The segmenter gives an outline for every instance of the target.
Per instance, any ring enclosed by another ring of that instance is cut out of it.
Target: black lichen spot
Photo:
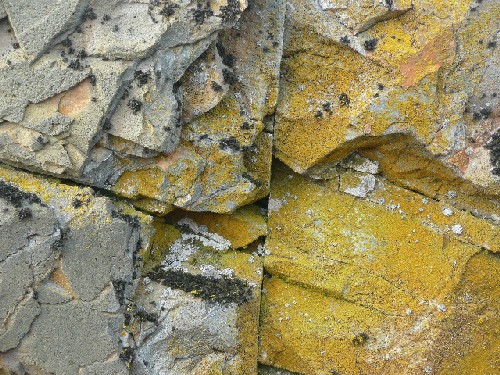
[[[125,280],[114,280],[113,279],[112,284],[115,290],[115,294],[118,301],[121,306],[125,303],[125,289],[127,284]]]
[[[385,0],[385,3],[388,8],[391,9],[393,8],[393,0]]]
[[[339,97],[339,99],[340,105],[345,107],[349,106],[350,102],[350,100],[347,94],[345,93],[341,93]]]
[[[21,220],[26,220],[32,217],[32,212],[30,208],[24,207],[26,208],[21,208],[18,212],[18,218]]]
[[[224,55],[222,60],[225,65],[231,68],[234,66],[235,61],[235,57],[231,54]]]
[[[243,130],[250,130],[252,128],[250,123],[249,122],[245,122],[239,127]]]
[[[478,121],[482,119],[486,119],[491,115],[492,111],[492,109],[488,107],[483,107],[473,113],[473,119],[476,121]]]
[[[223,87],[221,85],[214,81],[211,82],[211,87],[213,91],[219,92],[223,91]]]
[[[369,337],[366,333],[362,332],[360,333],[358,333],[352,340],[353,344],[359,346],[363,345],[364,344],[368,341]]]
[[[80,61],[77,59],[78,60],[73,60],[68,64],[68,68],[75,70],[82,71],[83,69],[83,67]]]
[[[12,46],[14,49],[19,49],[20,48],[20,44],[16,42],[17,43],[13,43]]]
[[[374,38],[372,39],[371,39],[364,41],[364,46],[365,50],[370,51],[376,50],[375,49],[378,42],[379,41],[375,38]]]
[[[206,19],[213,15],[213,14],[212,10],[203,7],[203,5],[199,3],[196,9],[192,10],[194,20],[197,25],[201,25],[205,22],[205,18]]]
[[[242,175],[243,178],[249,181],[254,184],[257,188],[260,188],[263,184],[262,182],[256,179],[248,173],[246,172],[245,171]]]
[[[139,219],[130,215],[124,214],[116,211],[112,211],[111,216],[114,218],[118,218],[125,222],[129,225],[134,228],[138,228],[140,225]]]
[[[88,78],[92,86],[95,86],[96,84],[97,79],[96,79],[95,75],[91,74]]]
[[[331,114],[332,112],[331,103],[329,101],[325,101],[327,102],[322,103],[322,107],[327,113]]]
[[[490,141],[486,144],[485,148],[490,150],[490,161],[492,168],[492,173],[497,176],[500,176],[500,128],[493,135]]]
[[[142,102],[136,99],[130,99],[127,104],[130,109],[132,110],[134,115],[135,115],[141,111],[142,107]]]
[[[88,6],[87,6],[84,11],[83,16],[83,21],[91,20],[95,20],[97,17],[92,7]]]
[[[199,275],[195,275],[178,270],[158,268],[147,274],[150,279],[159,282],[163,285],[190,293],[194,296],[210,302],[216,302],[224,305],[235,304],[240,305],[249,301],[252,297],[252,288],[248,283],[238,278],[231,278],[224,276],[220,278],[215,278]]]
[[[36,203],[41,204],[39,197],[34,194],[25,192],[5,182],[0,180],[0,197],[7,201],[15,207],[20,208],[25,203],[32,204]]]
[[[384,85],[380,83],[379,82],[377,86],[380,91],[382,91],[384,89]]]
[[[81,58],[85,58],[89,56],[88,55],[86,51],[84,50],[80,50],[76,56],[81,59]]]
[[[106,14],[106,16],[105,14],[102,19],[105,23],[106,22],[112,19],[111,18],[110,16]]]
[[[133,348],[129,347],[123,347],[121,351],[119,357],[121,359],[125,361],[128,368],[130,368],[133,362],[134,358],[134,352]]]
[[[349,40],[348,36],[343,36],[340,38],[340,42],[344,44],[350,44],[350,40]]]
[[[487,46],[487,48],[495,48],[497,46],[497,42],[495,41],[490,41]]]
[[[83,31],[81,26],[79,24],[75,29],[76,32],[78,33],[82,33]]]
[[[238,0],[228,0],[228,5],[226,6],[221,7],[221,14],[223,21],[235,21],[237,16],[241,14],[241,12],[240,5]]]
[[[72,207],[76,209],[80,208],[83,204],[83,203],[80,199],[76,198],[72,201]]]
[[[223,72],[223,76],[224,82],[230,85],[237,83],[237,78],[236,76],[231,70],[227,69],[223,69],[222,74]]]
[[[147,321],[156,324],[158,324],[158,315],[154,313],[150,313],[146,311],[146,310],[142,308],[138,308],[136,312],[134,313],[134,317],[138,318],[139,321]]]
[[[323,118],[323,112],[321,111],[317,111],[314,116],[316,117],[314,118]]]
[[[142,86],[148,83],[150,77],[150,73],[148,72],[144,72],[140,70],[134,72],[134,79],[137,81],[139,86]]]
[[[219,148],[223,150],[241,151],[241,146],[238,140],[233,136],[231,136],[231,137],[223,139],[219,141]]]
[[[164,6],[164,7],[159,13],[164,16],[169,17],[175,14],[176,8],[180,7],[179,6],[178,4],[172,4],[170,3]]]
[[[62,46],[67,47],[71,47],[72,45],[72,41],[68,38],[65,39],[61,42]]]
[[[111,121],[107,118],[106,118],[103,123],[102,129],[105,131],[107,131],[111,130],[112,126],[112,125]]]
[[[112,31],[114,32],[118,32],[119,30],[119,26],[118,25],[114,25]]]

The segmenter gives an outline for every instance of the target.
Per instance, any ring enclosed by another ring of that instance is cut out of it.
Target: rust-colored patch
[[[60,113],[69,117],[74,118],[85,109],[90,102],[91,98],[91,94],[92,90],[90,81],[86,79],[64,93],[61,99],[59,109]]]
[[[470,160],[468,155],[466,151],[462,150],[452,155],[448,160],[450,163],[458,167],[462,174],[466,172]]]
[[[72,288],[68,278],[67,277],[63,270],[59,267],[55,269],[51,275],[50,280],[55,283],[57,284],[67,291],[73,298],[77,298],[76,294]]]
[[[401,65],[400,70],[404,78],[404,81],[402,85],[405,89],[414,86],[424,77],[430,73],[438,71],[441,66],[451,64],[453,61],[455,53],[455,43],[451,31],[449,30],[434,39],[424,47],[422,51],[416,55],[408,59],[405,64]]]

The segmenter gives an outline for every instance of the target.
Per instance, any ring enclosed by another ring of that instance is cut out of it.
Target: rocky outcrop
[[[138,0],[0,0],[0,374],[490,374],[498,367],[500,213],[499,34],[500,1],[364,0],[229,0],[192,1]]]

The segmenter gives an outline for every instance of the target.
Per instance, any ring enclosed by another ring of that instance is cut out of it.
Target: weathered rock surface
[[[85,373],[94,367],[113,368],[114,373],[121,374],[126,371],[125,363],[118,358],[122,350],[119,333],[124,320],[125,304],[134,294],[138,271],[137,258],[142,247],[148,247],[150,232],[150,218],[135,211],[128,206],[97,195],[90,189],[67,185],[55,180],[47,180],[5,167],[0,167],[0,203],[2,207],[0,254],[0,293],[1,299],[0,366],[17,373]]]
[[[352,170],[338,170],[338,179],[317,182],[296,174],[284,166],[274,169],[269,208],[269,235],[266,242],[265,270],[271,277],[265,279],[261,317],[260,358],[264,363],[302,373],[442,373],[452,366],[443,351],[460,352],[468,360],[469,371],[478,368],[494,368],[495,334],[484,332],[484,351],[480,360],[475,361],[473,332],[479,330],[482,323],[495,325],[500,306],[488,298],[478,324],[478,303],[493,289],[491,276],[498,275],[500,241],[498,223],[474,217],[471,213],[456,208],[453,202],[431,200],[420,194],[403,189],[376,175]],[[471,333],[463,333],[463,341],[450,342],[442,338],[461,334],[460,327],[453,325],[458,320],[471,329]],[[474,293],[463,295],[463,286],[470,277],[482,279],[472,282],[476,289]],[[489,271],[487,276],[478,271],[477,264],[481,264]],[[357,162],[356,167],[369,164]],[[468,300],[457,305],[457,300]]]
[[[0,375],[97,374],[217,375],[262,374],[496,374],[499,366],[500,140],[500,57],[498,47],[500,0],[365,0],[0,0]]]

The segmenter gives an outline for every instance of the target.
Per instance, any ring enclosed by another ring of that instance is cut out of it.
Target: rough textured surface
[[[126,372],[125,364],[117,358],[121,351],[119,329],[124,320],[125,303],[134,293],[138,271],[137,258],[142,246],[148,247],[151,218],[134,211],[131,207],[104,197],[99,197],[90,189],[67,185],[55,180],[47,180],[5,167],[0,167],[0,202],[2,213],[0,224],[2,236],[0,247],[0,293],[1,299],[0,366],[21,373],[53,373],[60,374],[84,372],[93,366],[114,366],[118,374]]]
[[[500,138],[500,107],[499,0],[18,0],[0,0],[0,375],[126,374],[189,375],[402,374],[496,374],[499,368]]]

